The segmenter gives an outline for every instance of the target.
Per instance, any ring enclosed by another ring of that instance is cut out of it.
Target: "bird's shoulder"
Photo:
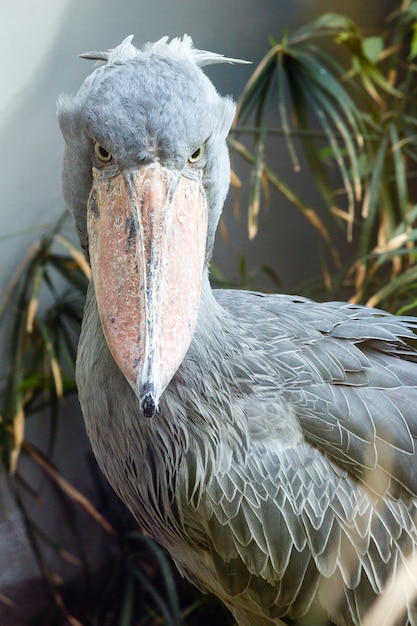
[[[236,326],[242,325],[244,335],[252,333],[253,338],[248,360],[262,361],[263,374],[259,386],[258,406],[263,393],[264,405],[268,407],[270,424],[274,424],[274,411],[285,431],[285,414],[289,425],[297,424],[302,437],[338,463],[377,493],[417,495],[417,352],[415,348],[417,318],[392,315],[384,311],[343,302],[318,303],[304,298],[284,295],[264,295],[251,292],[227,291],[215,294],[219,303],[232,317]],[[247,321],[252,318],[252,331],[248,331]],[[262,359],[254,359],[250,354],[260,354]],[[256,418],[253,422],[256,433]]]
[[[397,316],[383,310],[342,301],[318,302],[305,297],[285,294],[272,294],[250,291],[227,289],[213,290],[215,299],[229,315],[239,322],[244,323],[249,320],[253,326],[258,322],[271,328],[276,334],[285,332],[286,336],[299,343],[305,341],[310,342],[328,336],[339,339],[350,340],[359,343],[372,340],[382,342],[379,347],[385,344],[393,347],[399,340],[403,348],[405,342],[415,341],[417,347],[417,318],[410,316]],[[417,360],[417,352],[414,351],[414,360]],[[407,348],[407,356],[412,352]]]

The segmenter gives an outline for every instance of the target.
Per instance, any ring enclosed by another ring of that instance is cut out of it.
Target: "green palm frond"
[[[400,233],[406,235],[413,229],[408,215],[417,201],[414,180],[417,176],[417,66],[413,64],[417,54],[417,3],[408,1],[388,17],[385,29],[366,36],[350,17],[328,12],[291,34],[285,31],[280,42],[272,40],[272,46],[252,75],[239,100],[231,147],[253,165],[248,215],[249,237],[255,237],[264,201],[262,195],[263,183],[275,181],[275,186],[297,209],[301,210],[319,232],[332,253],[334,268],[331,273],[339,275],[340,265],[330,234],[332,220],[346,227],[346,235],[356,259],[349,268],[345,268],[346,285],[353,287],[352,300],[366,302],[377,292],[382,299],[381,304],[393,310],[404,305],[405,284],[413,284],[414,248],[411,240],[404,245],[405,254],[397,252],[389,262],[377,263],[378,251],[386,249],[393,238]],[[296,172],[306,160],[325,206],[309,206],[309,199],[290,187],[266,160],[267,144],[278,134],[284,138],[290,160]],[[389,265],[396,278],[402,272],[407,278],[393,280],[394,287],[384,288]],[[327,268],[322,281],[333,289]],[[250,149],[241,137],[252,136]],[[394,293],[399,295],[399,302],[395,301]]]
[[[253,116],[253,122],[259,129],[259,134],[255,136],[255,153],[259,152],[259,144],[264,142],[268,132],[264,120],[274,94],[278,102],[278,118],[295,171],[300,171],[300,161],[295,146],[294,137],[300,138],[304,152],[317,183],[329,207],[333,207],[335,203],[335,191],[330,182],[317,137],[322,147],[324,142],[329,145],[341,175],[348,199],[348,208],[350,231],[353,223],[354,203],[360,199],[362,187],[360,165],[365,143],[364,136],[366,129],[361,115],[347,89],[340,80],[342,69],[336,65],[333,59],[326,64],[311,44],[311,39],[328,33],[324,17],[311,25],[300,30],[291,37],[285,37],[283,43],[274,45],[257,68],[245,88],[239,101],[235,129],[236,135]],[[252,193],[259,200],[259,184],[256,173],[260,169],[254,168],[252,180]],[[256,215],[253,211],[249,222],[251,237],[256,233]],[[338,24],[346,25],[346,20],[333,16],[331,22],[332,29]]]

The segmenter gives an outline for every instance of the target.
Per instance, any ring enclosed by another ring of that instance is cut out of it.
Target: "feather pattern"
[[[116,363],[103,335],[94,282],[89,287],[77,359],[77,382],[88,435],[103,473],[146,531],[167,548],[181,573],[202,589],[213,592],[230,608],[239,626],[281,626],[287,618],[307,623],[358,626],[376,597],[394,588],[396,575],[409,576],[403,590],[403,612],[394,625],[417,624],[416,585],[409,568],[417,547],[417,381],[416,318],[395,317],[382,311],[340,302],[318,304],[299,297],[210,289],[207,265],[229,180],[228,158],[225,140],[235,109],[230,99],[220,97],[199,67],[232,59],[194,49],[188,36],[168,42],[166,37],[137,51],[129,37],[112,51],[83,55],[104,62],[86,81],[76,96],[59,99],[59,117],[66,143],[63,178],[65,198],[74,215],[82,247],[89,258],[86,210],[92,183],[92,168],[105,167],[97,162],[94,146],[98,143],[111,159],[111,176],[158,163],[191,179],[197,175],[190,165],[190,156],[204,144],[198,172],[208,209],[207,240],[197,323],[185,357],[160,398],[158,415],[145,420],[140,399]]]
[[[97,325],[94,297],[89,298],[80,346],[79,387],[88,429],[97,456],[111,482],[147,530],[172,552],[180,570],[202,587],[217,593],[232,610],[240,624],[272,624],[286,616],[299,619],[328,613],[336,624],[358,624],[373,596],[381,594],[390,576],[414,549],[417,542],[415,420],[412,409],[417,400],[417,377],[404,384],[402,372],[414,367],[415,352],[403,341],[415,327],[415,319],[382,317],[377,311],[345,305],[323,304],[287,297],[223,291],[215,293],[216,300],[201,308],[203,337],[198,332],[162,403],[160,416],[154,421],[133,420],[135,399],[126,384],[124,406],[113,409],[108,399],[124,384],[109,354],[96,360],[96,367],[89,368],[89,328]],[[119,459],[124,459],[123,481],[112,456],[103,447],[103,421],[88,416],[108,416],[112,441]],[[202,576],[201,552],[205,566],[209,563],[209,586]],[[199,381],[205,372],[202,388],[189,387],[190,376]],[[275,334],[275,340],[265,348],[263,334]],[[102,405],[97,388],[110,390]],[[253,394],[257,380],[262,380],[264,392]],[[350,379],[350,372],[362,373],[362,383]],[[326,353],[323,378],[318,355]],[[107,377],[99,385],[90,383],[98,375]],[[186,407],[176,405],[177,397],[186,397]],[[206,285],[202,302],[213,296]],[[253,311],[259,324],[255,328],[248,312]],[[133,473],[132,458],[143,460]],[[213,413],[213,396],[218,408]],[[325,351],[329,340],[333,350]],[[152,478],[146,478],[152,465]]]

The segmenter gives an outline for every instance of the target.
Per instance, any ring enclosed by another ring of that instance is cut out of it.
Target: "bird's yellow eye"
[[[95,154],[100,161],[108,163],[112,160],[112,154],[96,141],[95,144]]]
[[[195,163],[199,161],[202,157],[204,153],[204,145],[202,144],[194,151],[188,159],[189,163]]]

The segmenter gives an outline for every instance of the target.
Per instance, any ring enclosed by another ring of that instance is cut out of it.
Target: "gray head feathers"
[[[174,38],[169,42],[168,36],[163,37],[158,41],[145,44],[143,48],[139,49],[132,45],[133,34],[127,37],[117,47],[104,52],[93,51],[81,54],[80,57],[87,59],[99,61],[99,64],[105,63],[112,64],[122,64],[132,60],[146,57],[150,55],[154,55],[176,59],[189,60],[199,67],[221,63],[238,63],[245,64],[250,62],[238,59],[224,57],[223,55],[203,50],[199,50],[195,48],[191,37],[185,34],[182,38],[178,37]]]

